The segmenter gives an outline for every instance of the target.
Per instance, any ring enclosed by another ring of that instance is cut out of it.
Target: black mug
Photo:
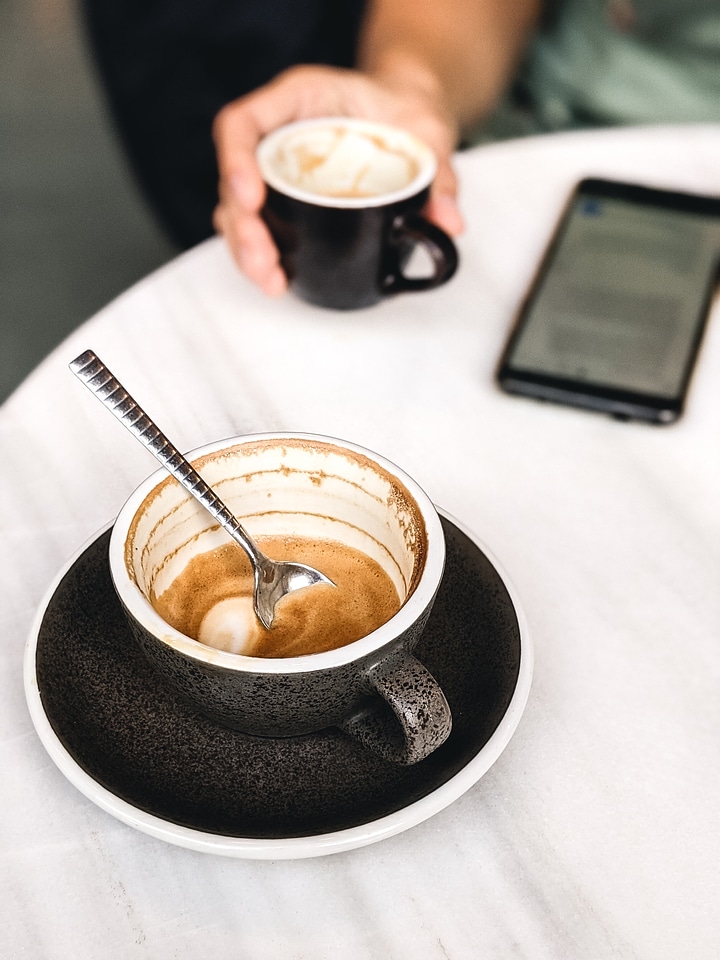
[[[221,491],[226,503],[252,536],[303,537],[329,544],[335,552],[353,549],[372,559],[397,588],[398,611],[371,632],[348,644],[313,652],[312,620],[299,622],[298,633],[307,639],[304,651],[285,656],[262,656],[262,647],[245,646],[258,629],[250,598],[218,589],[209,578],[203,589],[211,607],[209,630],[191,636],[162,618],[157,601],[189,565],[211,556],[230,541],[214,519],[164,470],[159,470],[138,487],[121,510],[114,525],[109,548],[110,574],[136,640],[157,673],[196,709],[223,726],[257,737],[296,737],[334,726],[389,761],[412,765],[429,755],[449,737],[452,721],[449,705],[439,684],[414,654],[439,590],[445,562],[445,540],[438,512],[417,482],[380,455],[350,442],[316,435],[273,433],[232,438],[207,445],[187,455],[211,487]],[[194,602],[190,594],[179,609],[189,611]]]
[[[429,147],[409,132],[383,124],[352,118],[322,118],[290,124],[273,132],[259,144],[257,159],[268,190],[263,216],[280,251],[281,264],[296,295],[312,304],[335,309],[354,309],[370,306],[395,293],[428,290],[447,282],[457,270],[458,254],[451,238],[421,215],[436,171],[436,159]],[[419,245],[428,253],[433,272],[426,276],[409,276],[404,272],[413,251]]]

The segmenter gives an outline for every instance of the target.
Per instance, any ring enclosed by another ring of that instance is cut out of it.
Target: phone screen
[[[569,205],[525,305],[501,365],[500,382],[508,390],[559,400],[564,389],[567,402],[599,408],[615,399],[616,403],[608,412],[634,414],[621,397],[652,398],[652,419],[671,420],[679,411],[705,318],[720,259],[720,201],[608,182],[584,180]],[[527,385],[536,378],[535,390]]]

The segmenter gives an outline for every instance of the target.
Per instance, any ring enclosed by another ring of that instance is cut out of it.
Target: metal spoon
[[[268,630],[272,626],[276,604],[284,595],[299,589],[321,583],[334,584],[330,579],[308,565],[286,561],[274,561],[263,554],[222,500],[213,492],[200,475],[164,435],[93,351],[87,350],[69,364],[71,370],[139,441],[150,451],[171,474],[219,523],[246,552],[252,563],[254,574],[254,609],[259,620]]]

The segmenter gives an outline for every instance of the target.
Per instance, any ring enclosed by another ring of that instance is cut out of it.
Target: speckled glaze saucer
[[[115,817],[148,834],[185,847],[228,856],[273,859],[319,856],[369,844],[408,829],[449,805],[484,775],[510,740],[528,699],[532,671],[532,654],[522,616],[507,579],[473,536],[445,514],[441,514],[448,549],[442,586],[416,654],[439,681],[451,706],[454,725],[450,738],[427,759],[407,768],[381,759],[335,729],[289,739],[260,739],[225,729],[193,711],[162,684],[133,642],[111,582],[107,562],[109,527],[81,549],[55,580],[38,612],[25,649],[25,691],[32,719],[43,745],[65,776],[87,797]]]

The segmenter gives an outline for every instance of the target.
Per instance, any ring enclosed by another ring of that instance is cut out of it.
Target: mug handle
[[[428,290],[447,282],[456,272],[458,265],[458,255],[456,246],[450,237],[442,230],[417,213],[398,214],[394,221],[389,239],[390,246],[394,253],[394,262],[382,282],[383,295]],[[403,267],[409,254],[416,245],[422,245],[429,254],[433,264],[434,271],[429,277],[406,277],[403,272]]]
[[[403,649],[398,649],[390,657],[370,668],[364,675],[370,692],[376,694],[389,706],[391,713],[375,700],[341,724],[342,730],[385,758],[397,763],[409,765],[424,759],[447,739],[452,729],[451,711],[443,692],[430,672],[414,657]]]

